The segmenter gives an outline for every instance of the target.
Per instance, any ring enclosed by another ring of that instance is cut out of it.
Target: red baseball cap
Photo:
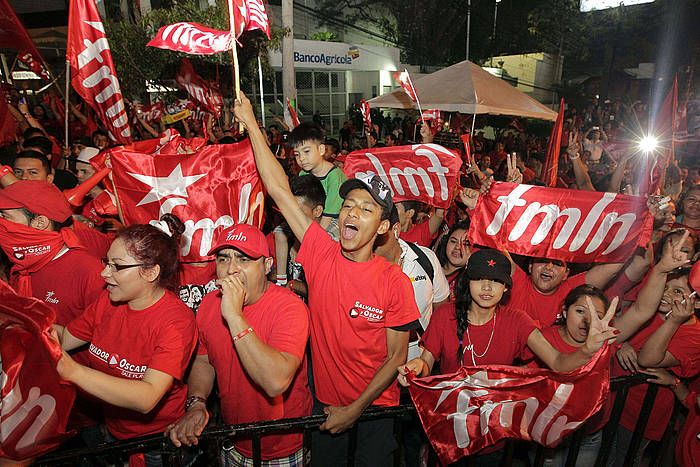
[[[248,224],[243,223],[237,224],[226,229],[221,232],[217,240],[217,244],[209,251],[208,255],[212,255],[224,248],[235,248],[251,258],[269,257],[270,253],[267,240],[262,231],[256,227]]]
[[[33,180],[20,180],[0,190],[0,209],[18,209],[25,208],[35,214],[39,215],[43,215],[54,221],[62,223],[72,216],[72,210],[64,195],[54,184],[43,181]]]

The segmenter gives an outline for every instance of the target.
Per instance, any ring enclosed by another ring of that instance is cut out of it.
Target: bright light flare
[[[657,150],[659,143],[658,139],[654,136],[650,135],[646,135],[639,141],[638,146],[640,151],[646,154],[649,154]]]

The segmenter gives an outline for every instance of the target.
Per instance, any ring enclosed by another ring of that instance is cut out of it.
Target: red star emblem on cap
[[[491,267],[495,267],[496,263],[493,259],[489,259],[491,260],[488,260],[487,265]]]

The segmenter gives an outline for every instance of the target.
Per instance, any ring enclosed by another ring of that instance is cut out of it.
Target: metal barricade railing
[[[250,438],[252,442],[254,465],[259,466],[261,457],[261,439],[266,435],[293,432],[304,432],[304,448],[310,449],[310,436],[326,419],[326,415],[312,415],[306,417],[224,426],[213,426],[206,429],[199,438],[199,446],[210,445],[208,452],[218,454],[225,440],[243,437]],[[183,458],[183,449],[174,447],[164,435],[158,434],[125,441],[103,444],[90,448],[57,451],[38,459],[35,465],[44,466],[77,465],[81,459],[98,458],[113,458],[136,453],[156,450],[162,452],[164,467],[181,467]],[[611,390],[617,392],[610,418],[603,431],[603,440],[595,466],[602,467],[606,465],[610,456],[615,433],[622,413],[629,388],[646,382],[647,375],[635,375],[611,379]],[[415,408],[410,405],[385,408],[371,408],[365,411],[358,421],[365,421],[386,418],[394,418],[399,447],[395,454],[395,466],[401,465],[403,441],[401,434],[401,421],[415,417]],[[631,466],[635,455],[641,444],[650,413],[659,388],[651,383],[643,402],[639,417],[625,461],[625,467]],[[566,467],[575,467],[582,439],[586,435],[582,428],[569,435]],[[661,448],[651,465],[658,465],[659,460],[670,446],[673,428],[681,405],[676,401],[671,421],[662,440]],[[347,465],[353,466],[357,446],[357,424],[351,430],[349,439]],[[507,440],[502,465],[509,466],[513,464],[516,441]],[[534,467],[542,467],[545,459],[545,448],[538,444],[535,450]],[[437,459],[432,452],[431,459]]]

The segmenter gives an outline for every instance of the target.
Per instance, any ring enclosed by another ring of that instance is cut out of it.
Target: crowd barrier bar
[[[327,418],[323,414],[304,417],[233,425],[212,426],[204,431],[200,437],[200,446],[209,444],[208,451],[217,457],[225,440],[236,437],[244,436],[252,438],[253,460],[256,467],[261,465],[261,438],[270,434],[304,431],[304,448],[311,450],[311,432],[317,429]],[[162,433],[124,441],[102,444],[92,448],[75,449],[55,452],[38,459],[35,465],[42,466],[77,465],[81,459],[88,459],[97,457],[108,458],[127,454],[157,450],[163,452],[163,467],[181,467],[183,463],[183,448],[176,448]],[[603,467],[607,464],[613,444],[614,435],[623,410],[629,387],[645,383],[648,376],[643,374],[611,378],[611,391],[617,392],[610,418],[603,431],[603,439],[595,467]],[[402,421],[415,416],[415,409],[411,404],[396,407],[370,408],[364,412],[359,421],[393,418],[399,446],[394,455],[394,465],[400,467],[403,453]],[[632,467],[635,455],[641,444],[643,436],[658,390],[658,386],[649,384],[624,464],[625,467]],[[651,465],[658,465],[670,447],[673,436],[673,428],[680,412],[680,404],[676,401],[670,423],[663,436],[660,449]],[[579,449],[585,431],[579,428],[568,437],[569,450],[566,461],[566,467],[575,467]],[[357,444],[357,424],[351,429],[347,457],[347,466],[353,466]],[[513,464],[516,441],[507,440],[502,465],[509,466]],[[542,467],[545,459],[545,448],[538,444],[535,453],[534,467]],[[431,451],[430,461],[436,460],[436,455]]]

